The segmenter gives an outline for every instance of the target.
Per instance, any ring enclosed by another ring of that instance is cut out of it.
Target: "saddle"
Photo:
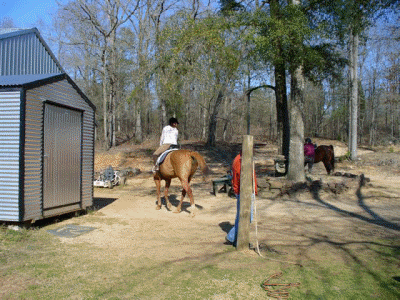
[[[160,166],[164,161],[168,154],[173,151],[179,150],[179,148],[172,147],[172,148],[170,147],[169,149],[164,152],[157,158],[156,165]]]

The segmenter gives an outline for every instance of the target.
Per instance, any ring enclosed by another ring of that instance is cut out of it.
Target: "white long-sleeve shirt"
[[[178,141],[178,129],[173,127],[169,125],[168,125],[163,128],[160,140],[160,146],[164,144],[171,144],[176,145],[178,144],[177,139]]]

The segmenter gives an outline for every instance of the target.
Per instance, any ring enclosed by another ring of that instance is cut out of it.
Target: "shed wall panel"
[[[29,89],[26,93],[25,116],[25,153],[24,170],[25,174],[24,189],[24,204],[25,208],[24,215],[24,220],[34,220],[42,218],[42,139],[43,115],[42,102],[33,100]]]
[[[44,117],[44,149],[43,204],[44,209],[49,210],[61,205],[65,206],[81,202],[81,151],[82,129],[82,112],[46,103]]]
[[[13,92],[0,92],[0,176],[2,180],[2,184],[0,186],[0,220],[9,221],[19,221],[19,181],[20,169],[19,165],[20,137],[20,99],[21,95],[19,91]]]
[[[24,192],[25,206],[30,208],[25,210],[24,220],[41,218],[43,190],[41,187],[40,193],[28,193],[28,186],[38,186],[42,187],[43,157],[42,159],[43,127],[43,102],[48,101],[83,111],[83,115],[82,156],[82,207],[85,208],[92,205],[93,195],[93,173],[94,153],[93,149],[94,131],[94,111],[84,100],[80,95],[66,79],[58,82],[32,89],[26,91],[26,132],[25,161],[25,187]],[[62,213],[64,209],[58,209],[57,212]],[[50,211],[45,214],[47,215],[55,213]],[[71,210],[67,206],[64,211]],[[88,129],[92,130],[88,135]]]

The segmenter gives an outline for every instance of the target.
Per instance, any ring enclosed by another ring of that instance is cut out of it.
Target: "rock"
[[[266,178],[259,178],[261,179],[257,179],[257,186],[261,188],[268,189],[269,189],[271,185]]]
[[[270,189],[281,189],[286,185],[283,182],[275,180],[271,180],[269,181],[270,187]]]
[[[15,225],[9,225],[7,228],[10,230],[19,231],[20,229],[20,227]]]

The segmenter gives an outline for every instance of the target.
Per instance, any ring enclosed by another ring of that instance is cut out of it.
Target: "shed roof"
[[[51,83],[66,79],[75,89],[88,104],[95,110],[97,110],[95,106],[86,96],[70,77],[64,73],[56,73],[54,74],[42,74],[24,75],[20,75],[0,76],[0,93],[2,88],[7,89],[12,88],[16,88],[20,87],[22,88],[29,89]]]
[[[61,65],[49,47],[40,34],[37,28],[22,29],[18,28],[2,28],[0,31],[0,56],[4,56],[0,63],[0,74],[5,75],[12,75],[32,73],[47,73],[43,69],[32,69],[32,64],[37,68],[41,65],[36,62],[31,61],[31,65],[25,67],[24,63],[28,56],[28,60],[46,60],[45,64],[48,68],[50,65],[55,64],[60,72],[65,72]],[[13,67],[13,71],[9,70],[10,66],[9,61],[11,61],[11,65],[19,67]]]
[[[47,80],[53,77],[62,75],[62,73],[57,73],[53,74],[38,74],[20,75],[0,76],[0,86],[3,87],[12,87],[23,86],[34,83],[38,81]]]
[[[25,29],[15,28],[0,28],[0,39],[5,37],[6,34],[8,34],[12,33],[16,31],[20,31]]]
[[[36,29],[37,32],[37,29],[35,28],[28,29],[16,28],[0,28],[0,39],[2,39],[7,38],[12,36],[16,36],[32,32]]]
[[[32,44],[23,39],[24,36],[35,36],[40,43],[38,47],[45,50],[50,56],[50,57],[47,63],[51,62],[57,65],[56,72],[58,73],[39,73],[29,74],[23,73],[18,75],[10,74],[0,75],[0,89],[21,88],[28,89],[58,81],[66,79],[77,91],[88,104],[95,110],[95,106],[85,95],[70,77],[65,72],[47,44],[41,36],[37,28],[24,29],[16,28],[2,28],[0,31],[0,45],[14,38],[20,40],[20,44],[13,42],[14,43],[9,44],[13,50],[20,49],[22,47],[33,48]],[[21,59],[26,60],[27,57],[21,56]],[[0,59],[0,68],[2,62]],[[61,72],[57,72],[58,69]],[[10,50],[6,47],[6,49]]]

